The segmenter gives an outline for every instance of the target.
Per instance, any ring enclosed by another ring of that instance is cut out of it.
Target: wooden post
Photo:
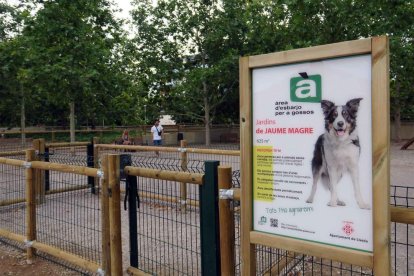
[[[235,236],[234,213],[232,209],[231,210],[230,199],[219,199],[219,213],[220,235],[221,266],[221,275],[235,275]],[[218,177],[219,189],[232,189],[232,171],[230,166],[218,166]]]
[[[34,169],[28,167],[25,169],[26,185],[26,233],[27,241],[31,242],[32,241],[36,240],[36,198],[35,191],[36,193],[34,182],[34,172],[33,174]],[[26,162],[30,162],[35,160],[35,151],[31,149],[26,151]],[[27,247],[27,258],[30,263],[35,253],[35,249],[31,247]]]
[[[182,140],[180,141],[181,153],[180,151],[181,167],[182,171],[187,171],[187,165],[188,164],[187,157],[187,152],[184,150],[187,146],[187,142],[186,140]],[[181,204],[181,210],[184,214],[186,212],[187,198],[187,183],[183,182],[180,183]]]
[[[55,132],[53,129],[51,132],[51,142],[54,143],[56,139]]]
[[[249,161],[252,160],[252,154],[251,150],[241,150],[241,177],[242,181],[241,210],[241,250],[241,274],[245,276],[256,275],[256,262],[255,245],[251,244],[250,237],[250,233],[253,228],[252,222],[253,218],[252,209],[252,170],[252,166]],[[240,139],[240,147],[243,149],[251,149],[253,144],[250,132],[252,128],[252,113],[251,106],[252,102],[251,77],[251,72],[249,66],[249,57],[242,57],[240,60],[239,71],[240,69],[240,118],[241,116],[240,129],[241,136]]]
[[[121,221],[120,198],[120,156],[112,154],[108,156],[108,163],[107,163],[109,171],[108,178],[110,194],[109,197],[109,213],[110,235],[111,271],[113,276],[122,276],[122,249],[121,226]]]
[[[389,95],[389,41],[387,37],[384,36],[372,38],[372,122],[373,156],[373,197],[374,201],[373,210],[374,237],[373,246],[374,251],[373,266],[374,275],[391,275],[391,256],[390,233],[390,172],[390,121],[389,112],[390,108]]]
[[[110,251],[111,247],[110,240],[110,229],[109,206],[109,166],[108,155],[104,155],[102,159],[103,181],[101,181],[97,178],[99,184],[100,181],[102,185],[101,190],[101,212],[102,234],[102,267],[106,275],[111,275],[111,256]]]
[[[34,175],[35,173],[34,182],[36,183],[34,183],[36,191],[37,200],[37,204],[41,204],[44,203],[45,197],[45,174],[43,170],[35,170]],[[35,156],[35,160],[40,161],[42,161],[42,156],[44,156],[45,152],[45,141],[42,137],[41,139],[37,139],[33,140],[33,148],[35,149],[37,156]]]

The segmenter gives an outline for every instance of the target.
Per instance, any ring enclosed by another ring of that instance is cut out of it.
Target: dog
[[[322,100],[321,105],[323,112],[325,123],[325,133],[319,136],[315,145],[312,162],[313,183],[311,193],[307,200],[308,204],[313,202],[319,178],[325,187],[329,188],[331,196],[328,205],[332,207],[347,205],[343,201],[338,198],[337,187],[344,173],[349,172],[353,183],[354,195],[359,208],[364,209],[370,209],[369,205],[365,203],[360,192],[359,171],[358,163],[361,149],[358,136],[356,120],[360,102],[362,98],[350,99],[344,106],[339,106],[328,100]]]

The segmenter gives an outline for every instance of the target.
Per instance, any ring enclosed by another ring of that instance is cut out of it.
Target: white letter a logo
[[[297,82],[296,87],[295,93],[296,97],[301,99],[311,97],[316,97],[316,85],[314,80],[309,79],[305,79]]]

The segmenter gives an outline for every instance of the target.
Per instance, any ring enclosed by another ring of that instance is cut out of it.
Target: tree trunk
[[[25,147],[26,143],[26,135],[25,131],[26,131],[25,127],[25,123],[26,119],[25,116],[25,98],[24,91],[22,83],[20,87],[21,89],[21,98],[22,96],[21,103],[21,118],[20,122],[21,126],[21,142],[23,147]]]
[[[210,132],[210,107],[208,99],[208,91],[207,84],[204,80],[203,82],[203,86],[204,102],[204,108],[205,112],[204,116],[205,130],[205,144],[206,146],[210,146],[211,145]]]
[[[71,101],[69,105],[70,109],[70,142],[75,142],[75,102],[73,101]]]

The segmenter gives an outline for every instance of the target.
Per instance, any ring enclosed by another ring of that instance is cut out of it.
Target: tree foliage
[[[414,64],[414,0],[378,1],[348,0],[259,0],[251,1],[229,0],[212,1],[190,0],[133,0],[132,23],[136,31],[126,37],[122,30],[123,22],[115,18],[112,0],[23,0],[17,8],[9,6],[5,0],[0,0],[0,92],[2,100],[0,104],[1,125],[18,125],[19,118],[17,110],[26,102],[26,112],[32,114],[28,119],[29,124],[67,125],[69,112],[68,103],[75,100],[78,124],[130,124],[147,123],[164,112],[172,115],[179,122],[202,122],[207,126],[213,123],[238,123],[238,106],[238,60],[240,56],[261,54],[382,35],[390,36],[391,60],[391,89],[392,113],[395,120],[414,120],[413,72]]]

